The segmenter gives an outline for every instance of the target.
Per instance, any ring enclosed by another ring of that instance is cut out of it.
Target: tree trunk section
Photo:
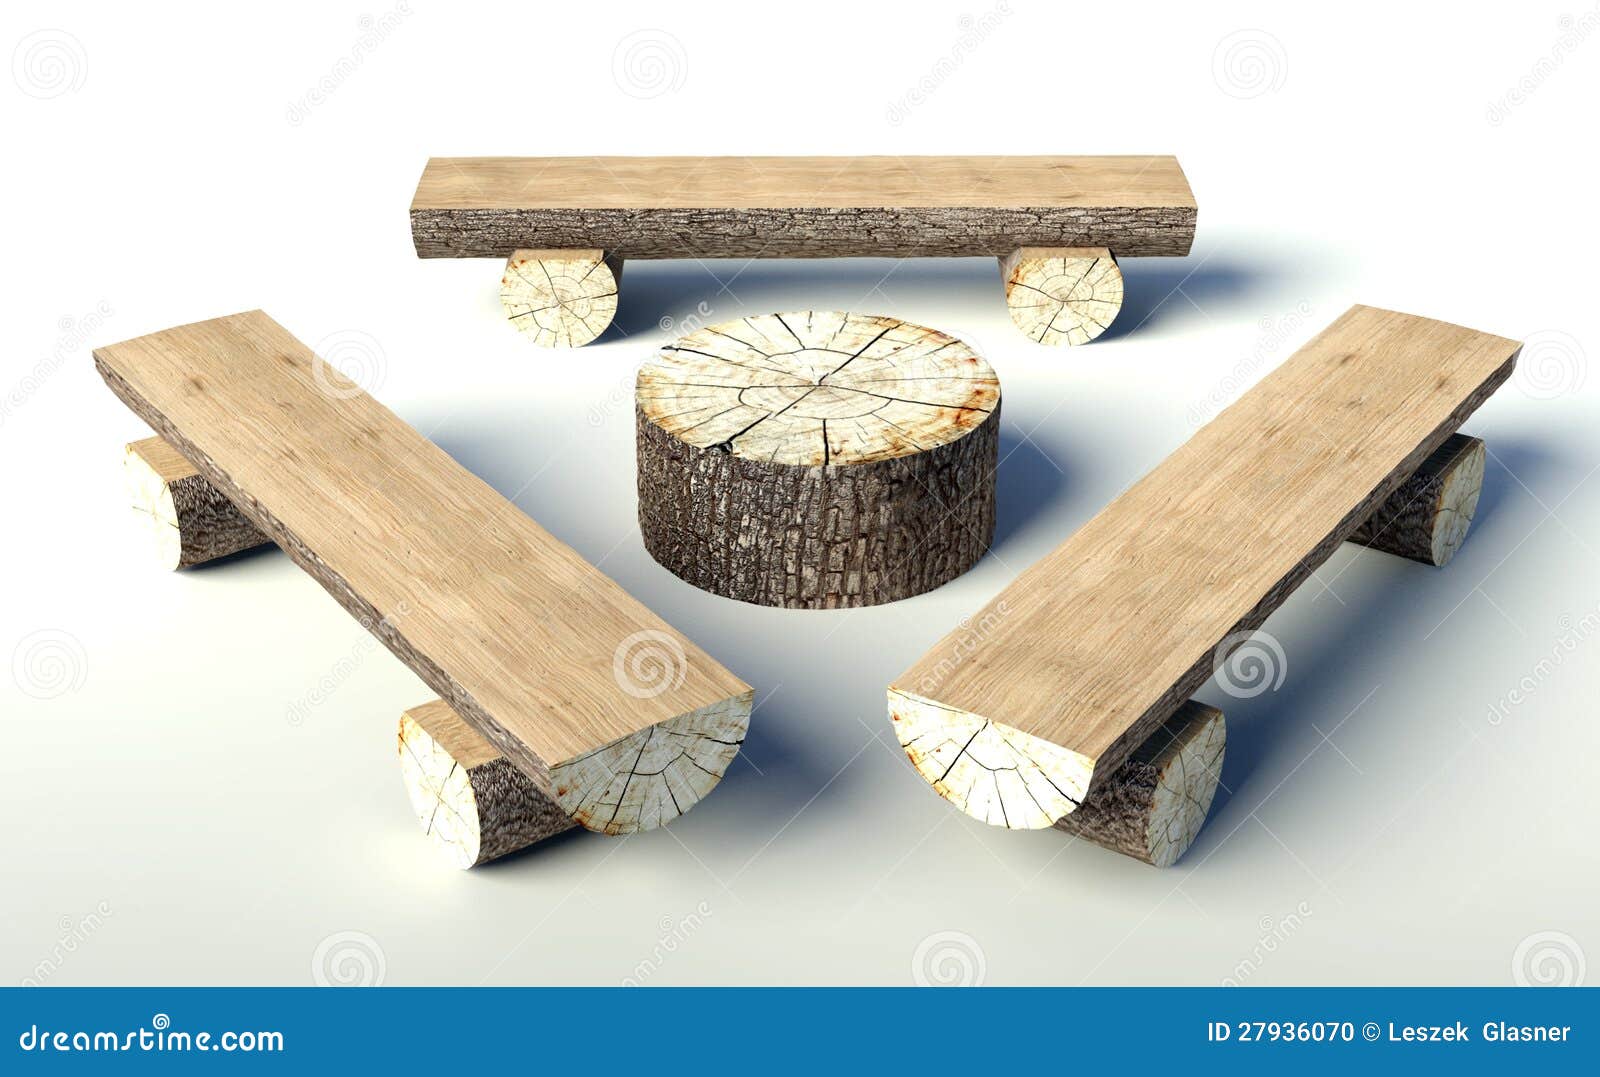
[[[1434,451],[1402,486],[1384,502],[1351,536],[1351,541],[1434,566],[1447,565],[1464,541],[1480,498],[1485,470],[1486,446],[1481,439],[1456,433]]]
[[[697,587],[741,601],[790,608],[840,608],[881,604],[929,591],[965,572],[987,550],[993,535],[1000,391],[994,371],[965,344],[942,333],[887,318],[817,311],[762,316],[700,330],[668,346],[640,370],[637,384],[638,514],[646,548],[660,564]]]
[[[1226,723],[1221,711],[1190,699],[1118,769],[1104,786],[1089,794],[1079,809],[1056,821],[1055,828],[1158,867],[1170,867],[1189,849],[1204,823],[1219,782],[1225,747]]]
[[[127,444],[123,463],[133,508],[147,527],[156,561],[167,570],[191,567],[271,542],[223,495],[203,477],[161,436]]]
[[[522,250],[515,251],[508,260],[502,281],[501,300],[511,324],[541,347],[578,347],[592,342],[611,324],[616,312],[623,261],[598,249],[576,250]]]
[[[535,784],[440,699],[404,712],[399,723],[398,750],[404,784],[423,829],[458,867],[469,868],[494,860],[572,828],[576,823],[559,804],[539,791]]]
[[[1000,267],[1009,313],[1015,325],[1034,342],[1047,345],[1079,345],[1093,340],[1109,328],[1122,307],[1124,291],[1123,278],[1115,257],[1107,248],[1060,248],[1024,247],[1000,259]]]

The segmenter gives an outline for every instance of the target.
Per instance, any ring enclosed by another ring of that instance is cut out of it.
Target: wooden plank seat
[[[1012,320],[1031,338],[1046,344],[1079,344],[1095,338],[1111,323],[1123,301],[1120,256],[1185,256],[1192,246],[1197,208],[1184,172],[1172,156],[676,157],[432,158],[425,167],[409,212],[418,257],[506,257],[501,296],[510,322],[542,346],[578,346],[599,337],[615,313],[623,260],[645,258],[879,257],[982,256],[998,258]]]
[[[454,460],[328,365],[265,314],[253,311],[171,329],[94,350],[95,364],[110,387],[265,537],[276,543],[574,821],[591,829],[622,834],[663,824],[690,808],[717,784],[743,740],[753,698],[749,687]],[[174,520],[201,502],[215,527],[215,499],[188,497]]]

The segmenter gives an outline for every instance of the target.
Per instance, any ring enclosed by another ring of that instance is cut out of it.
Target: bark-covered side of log
[[[1451,436],[1352,534],[1350,541],[1431,565],[1442,566],[1450,560],[1466,536],[1480,497],[1485,465],[1485,445],[1481,439],[1457,433]]]
[[[176,530],[176,563],[166,567],[181,569],[208,562],[271,542],[212,484],[204,478],[165,440],[158,437],[128,444],[126,465],[136,507],[150,514],[152,526]],[[159,503],[161,487],[171,499],[170,517],[165,505]],[[163,536],[162,551],[172,550],[171,536]]]
[[[1086,797],[1079,808],[1055,822],[1055,827],[1112,850],[1163,868],[1181,858],[1197,835],[1207,815],[1219,781],[1225,743],[1225,719],[1218,709],[1190,700],[1126,760],[1106,783]]]
[[[722,449],[694,447],[662,430],[636,407],[639,516],[645,547],[660,564],[696,587],[747,602],[792,608],[843,608],[890,602],[928,591],[962,574],[987,551],[994,531],[999,406],[983,422],[962,437],[929,450],[897,458],[850,465],[810,467],[769,463],[737,457]]]
[[[1191,207],[1023,207],[797,208],[743,209],[412,209],[410,219],[418,257],[508,257],[519,248],[601,248],[625,258],[730,257],[849,257],[1002,256],[1019,247],[1108,247],[1121,256],[1183,256],[1191,249],[1197,211]]]

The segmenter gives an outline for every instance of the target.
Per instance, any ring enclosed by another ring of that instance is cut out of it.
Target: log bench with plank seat
[[[916,769],[943,796],[977,819],[1012,828],[1064,827],[1126,761],[1344,540],[1388,534],[1408,557],[1442,564],[1465,533],[1482,479],[1482,444],[1453,432],[1512,373],[1519,342],[1420,317],[1359,306],[1350,309],[1000,594],[962,628],[945,637],[888,687],[888,710],[898,738]]]
[[[96,366],[112,390],[262,535],[279,545],[572,821],[594,830],[624,834],[664,824],[689,809],[716,785],[742,742],[753,700],[750,688],[484,483],[321,360],[268,316],[257,311],[186,325],[94,350]],[[219,500],[191,486],[179,497],[184,469],[143,443],[132,453],[146,469],[144,506],[156,527],[176,526],[181,541],[164,549],[167,563],[192,561],[181,536],[187,526],[217,530]],[[235,550],[243,528],[230,526],[216,552]]]
[[[1046,344],[1082,344],[1104,333],[1122,304],[1124,282],[1116,259],[1133,256],[1184,256],[1191,248],[1198,209],[1177,159],[1168,156],[676,157],[431,158],[423,171],[409,213],[418,256],[507,258],[501,295],[509,320],[541,346],[580,346],[597,338],[614,317],[624,259],[690,258],[984,256],[998,258],[1011,318],[1031,339]]]
[[[458,867],[473,867],[571,829],[573,821],[440,699],[404,712],[397,739],[404,783],[423,829]],[[1225,741],[1225,723],[1221,711],[1190,701],[1123,763],[1106,787],[1056,824],[1061,830],[1160,867],[1174,863],[1197,837],[1218,786]],[[127,446],[129,493],[152,538],[151,546],[162,568],[188,567],[270,541],[163,438],[153,437]],[[1433,565],[1444,565],[1460,546],[1473,519],[1484,475],[1485,446],[1482,440],[1455,433],[1351,535],[1350,541]]]

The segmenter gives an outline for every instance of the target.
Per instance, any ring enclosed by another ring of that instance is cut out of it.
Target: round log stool
[[[639,518],[646,548],[660,564],[697,587],[741,601],[791,608],[839,608],[879,604],[926,592],[965,572],[988,548],[993,535],[1000,393],[998,379],[986,361],[956,338],[892,318],[823,311],[763,315],[701,329],[668,345],[638,371],[636,400]]]

